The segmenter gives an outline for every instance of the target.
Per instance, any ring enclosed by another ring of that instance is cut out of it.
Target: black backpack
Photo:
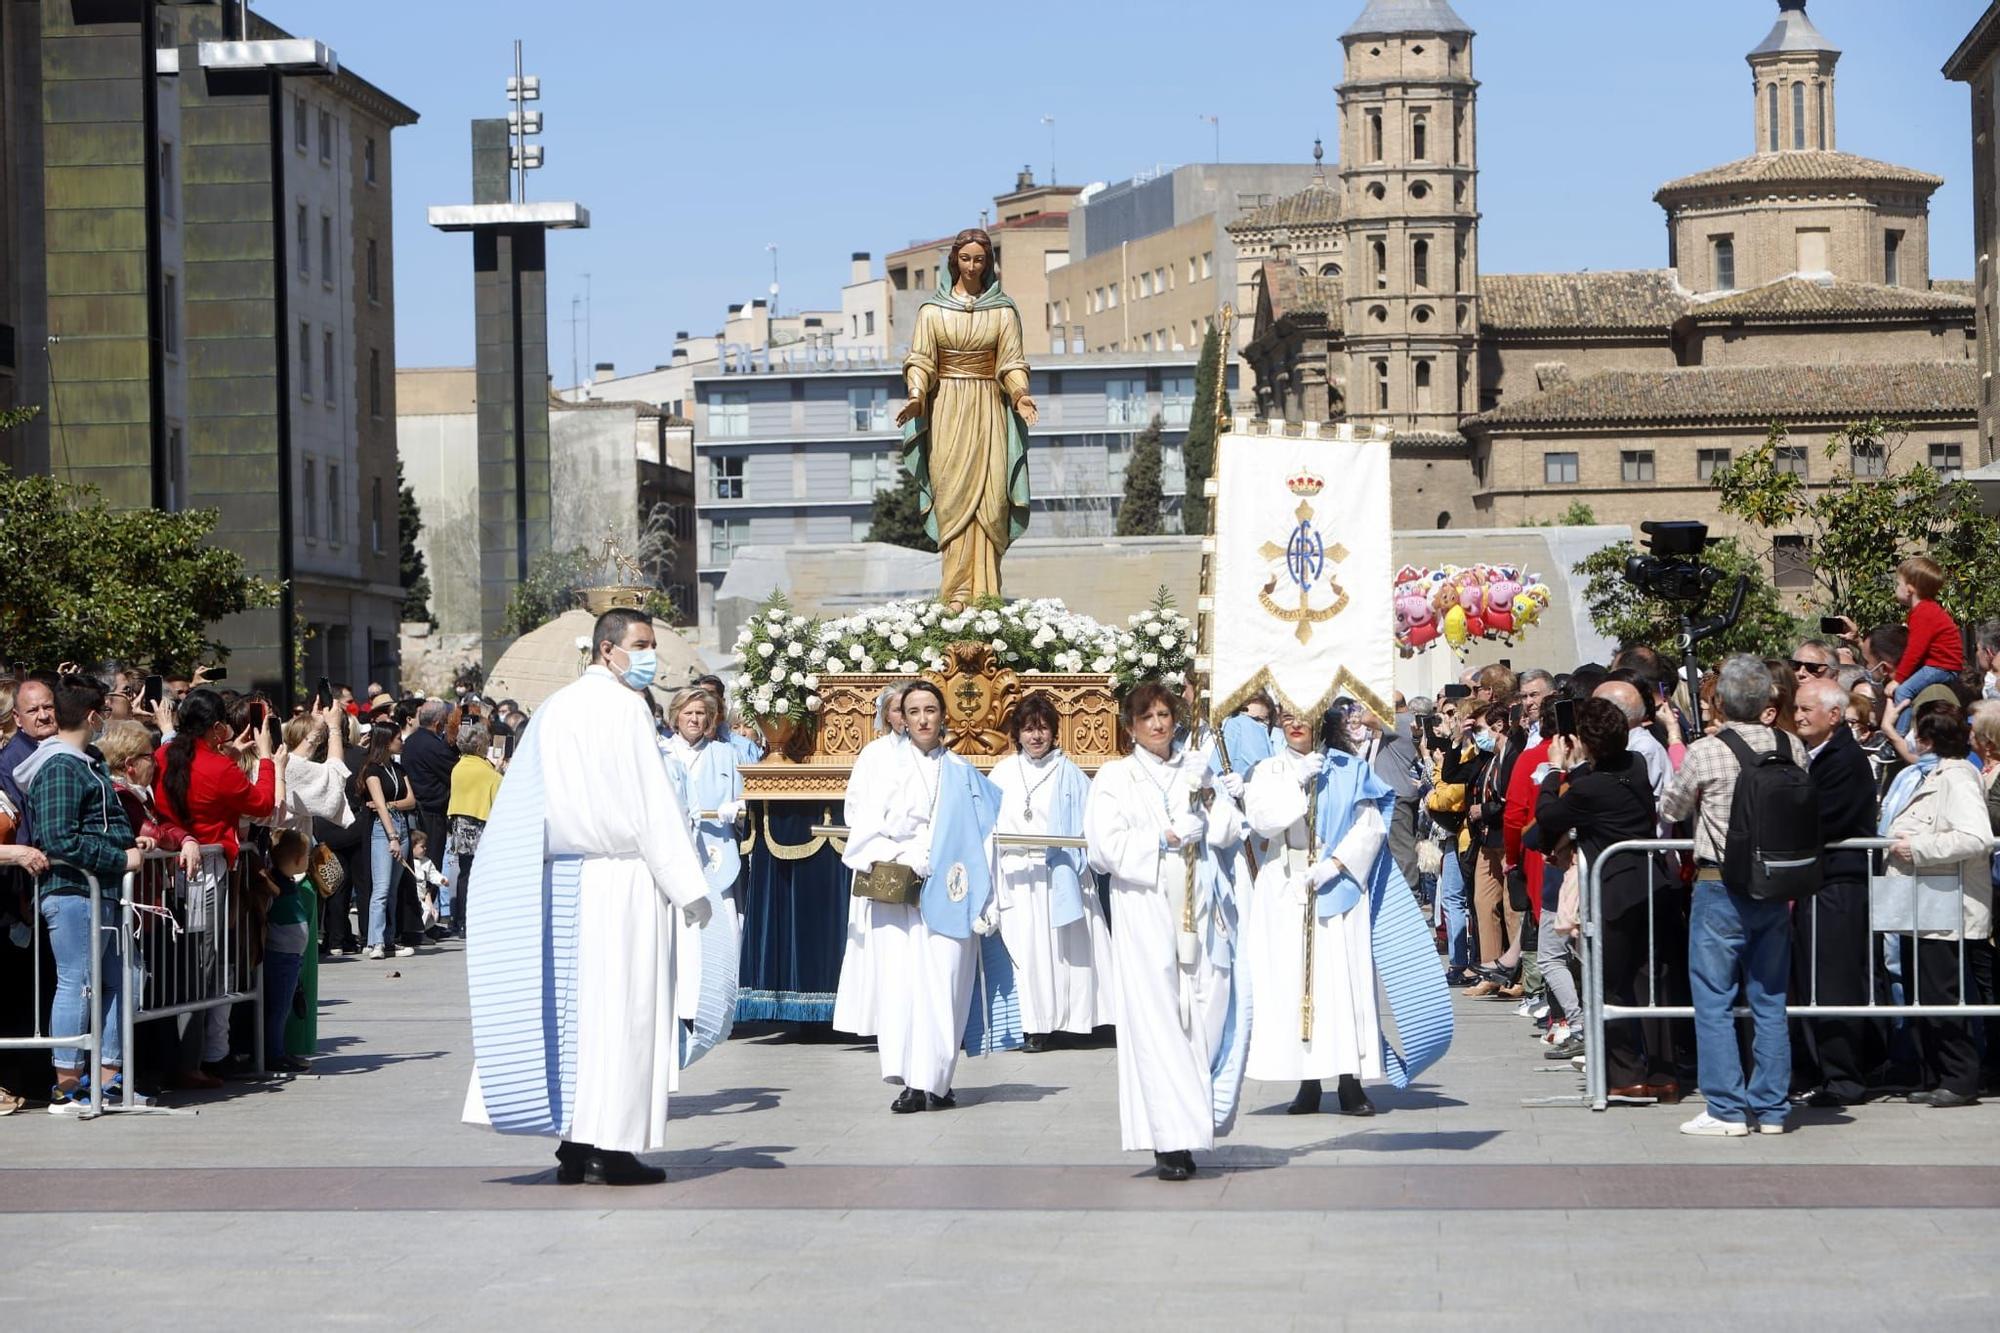
[[[1823,849],[1817,792],[1808,774],[1782,745],[1767,754],[1757,754],[1739,734],[1725,727],[1718,735],[1742,766],[1733,795],[1722,869],[1725,884],[1758,900],[1788,900],[1809,897],[1821,888]]]

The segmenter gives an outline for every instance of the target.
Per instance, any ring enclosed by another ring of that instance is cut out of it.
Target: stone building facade
[[[1496,275],[1478,271],[1473,33],[1445,0],[1371,0],[1343,37],[1341,170],[1231,227],[1246,264],[1257,411],[1286,421],[1359,419],[1391,427],[1397,527],[1487,527],[1553,521],[1581,499],[1607,524],[1671,516],[1719,521],[1708,476],[1783,424],[1811,483],[1831,476],[1823,444],[1842,424],[1877,416],[1901,435],[1882,466],[1969,470],[1993,459],[1993,443],[1975,420],[1983,391],[1973,283],[1931,280],[1927,204],[1941,177],[1838,150],[1834,72],[1840,54],[1807,18],[1805,0],[1779,0],[1776,24],[1751,52],[1753,154],[1664,184],[1655,195],[1669,222],[1667,266],[1654,270]]]
[[[1967,83],[1970,87],[1973,164],[1974,251],[1977,258],[1971,293],[1978,307],[1979,429],[1982,455],[1990,460],[2000,456],[2000,441],[1996,441],[1996,416],[2000,416],[1992,391],[1996,369],[1996,339],[2000,339],[2000,282],[1996,282],[1993,263],[2000,254],[2000,141],[1995,132],[1995,108],[2000,99],[2000,1],[1990,5],[1944,66],[1945,77]]]

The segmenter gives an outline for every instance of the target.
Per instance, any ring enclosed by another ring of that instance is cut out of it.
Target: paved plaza
[[[2000,1318],[2000,1104],[1947,1112],[1894,1104],[1802,1114],[1787,1135],[1699,1141],[1674,1132],[1692,1108],[1528,1109],[1522,1099],[1575,1091],[1581,1078],[1544,1062],[1511,1007],[1462,999],[1454,1051],[1410,1091],[1373,1087],[1377,1119],[1283,1115],[1292,1088],[1252,1083],[1236,1132],[1185,1186],[1152,1180],[1146,1158],[1117,1151],[1116,1078],[1109,1044],[964,1062],[956,1112],[893,1118],[869,1047],[773,1027],[744,1034],[688,1071],[674,1107],[668,1185],[644,1190],[553,1186],[549,1143],[498,1136],[457,1123],[469,1069],[461,955],[452,949],[394,964],[343,959],[322,970],[323,1053],[309,1077],[248,1084],[184,1103],[199,1113],[78,1122],[27,1112],[0,1123],[0,1327],[26,1329],[90,1314],[151,1327],[211,1327],[261,1306],[282,1324],[534,1328],[584,1319],[678,1327],[889,1326],[1065,1319],[1093,1326],[1382,1327],[1626,1327],[1635,1316],[1756,1320],[1761,1327],[1993,1327]]]

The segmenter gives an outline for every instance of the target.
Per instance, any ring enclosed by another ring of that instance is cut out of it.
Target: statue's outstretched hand
[[[1024,394],[1015,402],[1015,408],[1026,424],[1032,426],[1038,423],[1038,408],[1031,396]]]
[[[895,425],[901,426],[923,414],[923,404],[921,398],[911,396],[895,418]]]

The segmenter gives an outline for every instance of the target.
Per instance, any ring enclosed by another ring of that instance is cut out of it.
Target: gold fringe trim
[[[815,836],[800,844],[783,844],[777,841],[769,827],[769,818],[767,812],[764,825],[764,843],[769,852],[778,859],[790,861],[808,859],[826,847],[831,845],[837,853],[844,854],[846,843],[844,838],[824,836]],[[824,806],[820,823],[824,825],[832,823],[831,806]]]
[[[1368,707],[1386,727],[1394,727],[1394,711],[1345,667],[1341,667],[1318,700],[1301,705],[1279,688],[1268,667],[1262,668],[1232,694],[1219,701],[1210,700],[1210,725],[1217,728],[1258,692],[1268,692],[1281,710],[1314,719],[1314,726],[1333,702],[1343,694],[1349,695]]]

